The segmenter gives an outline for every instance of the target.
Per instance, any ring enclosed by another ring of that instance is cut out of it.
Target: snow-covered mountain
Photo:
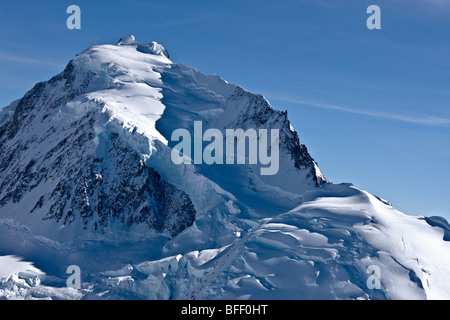
[[[115,45],[94,46],[77,55],[60,74],[45,82],[39,83],[21,99],[1,110],[0,121],[0,256],[0,297],[10,298],[125,299],[428,299],[450,298],[450,227],[444,219],[437,217],[411,217],[396,211],[389,203],[349,184],[334,185],[328,182],[290,124],[286,112],[274,110],[263,96],[254,94],[215,75],[207,76],[191,67],[171,62],[167,49],[155,42],[144,44],[137,42],[133,36],[125,36]],[[201,122],[204,129],[279,129],[279,169],[276,175],[259,175],[261,164],[174,164],[170,156],[175,143],[171,138],[173,131],[182,128],[194,134],[194,121]],[[69,265],[80,266],[82,283],[80,290],[65,287]],[[380,286],[372,286],[378,279]]]

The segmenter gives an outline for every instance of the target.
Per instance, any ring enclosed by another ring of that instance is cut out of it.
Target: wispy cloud
[[[7,53],[1,53],[0,51],[0,60],[2,61],[20,63],[30,64],[33,65],[50,67],[57,68],[64,68],[65,64],[60,63],[52,61],[45,60],[32,58],[24,57],[19,56]]]
[[[404,114],[400,114],[376,111],[357,109],[335,105],[330,104],[307,101],[286,98],[272,97],[277,100],[311,107],[332,110],[351,114],[355,114],[364,116],[384,119],[397,121],[409,123],[414,124],[432,126],[450,126],[450,119],[448,118],[425,115],[419,116],[415,116]]]
[[[198,17],[182,19],[172,20],[156,24],[154,27],[166,27],[181,26],[191,24],[195,24],[201,22],[209,21],[209,20],[217,18],[217,16],[211,15],[207,15],[209,16],[202,17]]]
[[[297,2],[306,3],[314,5],[323,6],[321,7],[335,8],[335,4],[333,3],[334,4],[327,3],[323,1],[313,0],[296,0]]]

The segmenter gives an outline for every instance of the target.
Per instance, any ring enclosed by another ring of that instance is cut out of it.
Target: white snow
[[[43,272],[37,268],[33,266],[33,263],[25,261],[18,257],[10,255],[6,256],[0,256],[0,278],[5,277],[11,275],[15,273],[26,272],[24,271],[32,272],[38,274],[43,274]]]

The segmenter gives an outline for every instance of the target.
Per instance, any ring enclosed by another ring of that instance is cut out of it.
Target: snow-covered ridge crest
[[[85,94],[87,98],[101,103],[103,112],[108,114],[111,120],[116,119],[127,129],[144,135],[151,141],[155,139],[167,143],[166,139],[155,129],[155,123],[164,112],[165,107],[161,102],[162,97],[161,90],[162,83],[160,74],[156,67],[166,67],[172,63],[168,58],[168,53],[163,47],[155,42],[148,44],[142,44],[134,40],[134,36],[128,36],[121,39],[117,45],[105,45],[92,47],[78,55],[71,62],[74,66],[73,73],[77,79],[78,84],[86,79],[85,74],[94,73]]]
[[[151,42],[147,44],[142,44],[136,41],[134,36],[132,35],[128,35],[123,37],[118,41],[117,45],[136,45],[138,51],[145,53],[149,53],[157,55],[163,55],[170,60],[170,56],[167,50],[160,44],[154,41]]]

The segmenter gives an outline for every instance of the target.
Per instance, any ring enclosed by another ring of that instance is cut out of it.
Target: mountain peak
[[[132,34],[121,38],[116,45],[99,45],[88,48],[70,61],[65,70],[48,81],[38,84],[4,114],[0,128],[0,154],[12,155],[0,159],[0,210],[4,216],[27,219],[31,213],[40,235],[63,241],[69,228],[82,239],[90,232],[106,231],[118,225],[131,229],[147,224],[149,230],[169,233],[173,236],[191,224],[196,213],[205,216],[210,214],[210,196],[205,200],[204,193],[215,194],[221,204],[231,199],[221,193],[231,192],[238,195],[235,201],[250,207],[264,199],[276,202],[276,206],[257,207],[260,216],[271,215],[281,207],[287,211],[297,205],[301,193],[319,186],[325,181],[305,146],[300,143],[297,134],[291,130],[285,113],[273,109],[265,98],[251,93],[236,85],[230,84],[216,76],[208,76],[188,66],[172,63],[165,48],[155,41],[145,44],[138,42]],[[171,138],[175,130],[182,129],[192,132],[195,121],[204,123],[204,130],[215,129],[223,132],[231,128],[241,129],[278,130],[280,145],[278,164],[283,169],[274,176],[256,176],[263,164],[227,165],[216,169],[208,165],[174,164],[171,160],[171,149],[176,144]],[[54,225],[44,222],[50,220],[64,226],[64,232],[54,233]],[[184,184],[185,180],[194,181],[194,187]],[[203,185],[206,191],[198,193],[199,185]],[[243,189],[242,185],[252,185],[251,189]],[[180,210],[172,214],[172,207]],[[155,190],[166,190],[159,195]],[[224,203],[224,214],[229,211]],[[18,175],[24,178],[17,182]],[[17,205],[23,206],[19,211]]]
[[[132,34],[128,35],[127,35],[121,38],[120,39],[117,44],[118,45],[124,45],[135,44],[138,42],[135,39],[134,35],[130,35]]]
[[[118,41],[116,45],[120,46],[125,45],[137,45],[136,50],[143,53],[146,53],[158,55],[162,55],[169,59],[170,59],[170,56],[167,50],[160,44],[154,41],[151,42],[146,44],[143,44],[137,41],[136,40],[134,36],[130,34],[123,37]]]

